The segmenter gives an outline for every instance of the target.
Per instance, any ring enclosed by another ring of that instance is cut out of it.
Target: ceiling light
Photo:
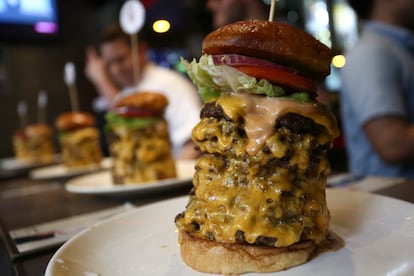
[[[169,21],[163,19],[161,20],[157,20],[153,23],[152,27],[155,32],[158,33],[163,33],[167,32],[170,28],[171,26]]]

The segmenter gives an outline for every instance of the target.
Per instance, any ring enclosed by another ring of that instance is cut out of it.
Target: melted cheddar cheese
[[[202,152],[196,163],[196,172],[193,179],[194,191],[184,213],[176,219],[177,228],[187,231],[191,236],[228,243],[240,242],[237,237],[239,232],[244,234],[244,241],[253,245],[260,237],[271,238],[274,247],[283,247],[291,245],[301,240],[312,239],[318,244],[325,239],[329,224],[329,214],[325,198],[326,178],[330,171],[330,167],[326,157],[326,153],[338,131],[333,119],[320,110],[316,105],[297,104],[291,101],[274,98],[271,99],[249,94],[225,96],[216,100],[230,120],[204,116],[192,131],[193,140]],[[316,134],[304,133],[295,133],[285,126],[275,129],[277,119],[290,112],[296,113],[309,118],[324,128]]]
[[[112,173],[115,184],[136,184],[168,178],[172,178],[176,177],[176,172],[175,161],[172,155],[167,122],[164,120],[160,120],[145,128],[132,128],[125,126],[114,126],[111,130],[116,138],[111,141],[109,146],[112,162]]]
[[[62,161],[64,165],[70,168],[76,168],[86,166],[95,165],[99,165],[102,159],[102,154],[99,142],[99,132],[97,128],[93,127],[88,127],[69,132],[68,132],[63,135],[59,139],[62,151]]]
[[[15,136],[13,139],[13,146],[16,159],[32,162],[50,162],[54,160],[55,148],[53,141],[51,137],[42,136],[26,137],[23,138],[19,136]]]

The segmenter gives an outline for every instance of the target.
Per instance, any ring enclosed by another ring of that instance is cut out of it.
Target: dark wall
[[[63,81],[63,66],[69,60],[75,63],[77,70],[77,87],[81,109],[90,111],[92,99],[96,96],[93,88],[84,76],[84,48],[89,35],[87,26],[91,24],[89,20],[95,7],[87,2],[80,0],[64,0],[59,2],[61,10],[62,36],[56,40],[50,41],[43,41],[21,38],[17,40],[4,40],[0,42],[0,68],[5,79],[0,86],[0,157],[10,157],[13,153],[10,138],[14,130],[20,126],[16,110],[17,104],[21,99],[27,101],[29,123],[35,123],[37,119],[37,96],[39,91],[45,89],[48,93],[47,123],[53,124],[54,118],[60,113],[70,109],[68,90]]]

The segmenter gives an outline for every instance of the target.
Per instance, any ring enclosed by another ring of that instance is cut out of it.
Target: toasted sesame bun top
[[[216,55],[221,54],[238,54],[268,60],[278,64],[293,68],[314,79],[319,80],[324,79],[330,72],[330,64],[332,56],[331,50],[326,46],[304,31],[295,27],[284,23],[259,20],[247,20],[233,23],[217,29],[206,36],[202,44],[202,50],[204,54]]]
[[[66,112],[58,116],[55,122],[55,124],[56,128],[62,131],[68,131],[81,128],[95,126],[96,121],[94,116],[92,114],[85,112]]]
[[[130,107],[146,109],[157,110],[162,111],[167,107],[168,103],[168,99],[162,94],[155,92],[142,91],[144,92],[139,92],[131,94],[121,98],[116,102],[114,106],[115,108],[124,107]]]
[[[21,129],[17,130],[14,134],[14,136],[18,136],[25,137],[29,138],[38,136],[51,137],[52,137],[54,132],[52,127],[46,124],[37,123],[39,124],[35,124],[29,125]]]

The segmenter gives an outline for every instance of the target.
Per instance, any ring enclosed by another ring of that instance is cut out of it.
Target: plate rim
[[[126,216],[130,216],[134,213],[144,213],[153,208],[158,208],[162,205],[174,204],[183,203],[182,207],[184,211],[186,200],[188,201],[189,195],[184,195],[147,204],[143,206],[137,207],[133,209],[117,215],[108,219],[104,221],[101,221],[83,230],[74,236],[66,242],[54,253],[52,257],[49,261],[46,268],[45,272],[45,276],[53,276],[54,266],[58,265],[58,260],[60,256],[68,247],[73,246],[74,243],[86,233],[92,229],[97,229],[103,227],[107,224],[114,220],[119,219]],[[350,196],[355,195],[365,198],[381,198],[381,200],[389,201],[392,203],[404,206],[404,208],[414,208],[414,204],[413,203],[396,198],[386,196],[367,192],[334,188],[325,189],[327,193],[346,193]],[[346,238],[350,239],[353,237],[344,237],[345,243],[345,248],[347,243]]]
[[[56,179],[63,178],[72,177],[98,171],[109,169],[111,165],[109,157],[104,157],[99,165],[91,165],[84,168],[80,168],[66,169],[62,163],[58,164],[54,164],[32,169],[29,173],[29,177],[34,180],[41,180]],[[57,170],[61,169],[66,171],[63,173],[58,173],[42,176],[42,172],[49,170],[53,170],[53,169]]]
[[[189,198],[189,194],[176,197],[162,200],[154,202],[141,206],[136,207],[119,214],[113,216],[105,220],[100,221],[82,230],[64,243],[57,250],[52,256],[48,262],[47,266],[45,270],[45,276],[53,276],[53,266],[56,265],[60,254],[75,241],[80,238],[92,229],[96,229],[114,220],[119,219],[125,216],[128,216],[136,212],[145,212],[146,209],[156,208],[160,204],[172,204],[176,201],[178,202],[183,201]],[[183,204],[183,208],[185,207]]]
[[[157,181],[154,181],[136,184],[124,185],[114,185],[110,187],[99,188],[95,190],[91,190],[93,186],[87,189],[80,188],[73,184],[74,182],[79,181],[88,181],[89,178],[93,178],[102,175],[107,175],[110,177],[110,170],[105,170],[103,171],[96,172],[76,177],[69,180],[65,183],[65,189],[72,193],[80,194],[99,195],[103,195],[120,194],[132,192],[145,192],[162,189],[168,188],[179,187],[189,183],[193,180],[193,173],[191,176],[180,178],[170,178]],[[190,166],[195,165],[195,160],[175,160],[179,164]]]
[[[0,171],[13,171],[30,170],[44,167],[53,165],[59,162],[60,158],[60,154],[56,153],[51,161],[47,162],[34,162],[26,160],[20,160],[13,156],[9,157],[0,158]],[[14,163],[18,165],[14,167],[7,166],[8,163]]]

